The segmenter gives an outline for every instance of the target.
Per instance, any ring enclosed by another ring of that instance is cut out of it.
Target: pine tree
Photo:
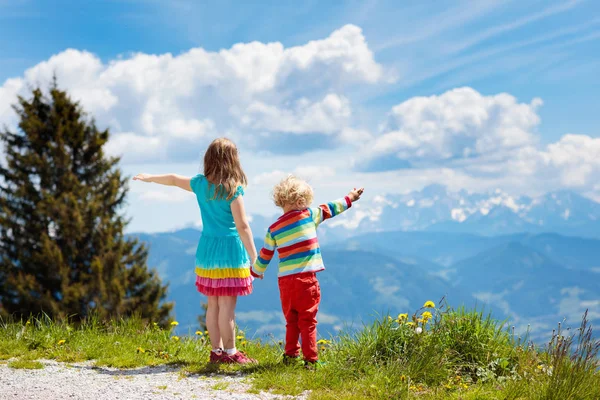
[[[134,314],[164,324],[168,318],[172,305],[164,302],[166,291],[155,271],[147,270],[147,249],[135,240],[124,237],[124,231],[127,221],[121,212],[127,192],[126,180],[117,166],[119,158],[105,156],[103,148],[109,137],[109,130],[99,131],[94,121],[88,118],[78,103],[71,100],[67,93],[58,89],[55,81],[46,96],[40,89],[34,89],[30,100],[20,97],[14,108],[20,118],[17,132],[0,131],[0,139],[6,156],[5,165],[0,165],[0,315],[22,317],[43,312],[51,317],[81,319],[93,312],[103,319]]]

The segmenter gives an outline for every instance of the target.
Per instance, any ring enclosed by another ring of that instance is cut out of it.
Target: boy
[[[251,269],[252,276],[261,279],[277,248],[279,256],[279,267],[278,280],[283,311],[286,321],[286,336],[284,362],[288,363],[293,359],[298,359],[300,347],[297,340],[301,337],[303,358],[306,366],[314,365],[318,360],[316,337],[317,313],[321,295],[316,273],[325,269],[323,263],[316,233],[316,229],[320,223],[341,213],[351,207],[352,203],[359,199],[364,189],[353,190],[342,199],[313,208],[309,208],[313,198],[313,190],[306,182],[290,175],[275,186],[273,196],[275,204],[283,209],[283,214],[268,230],[263,248]]]

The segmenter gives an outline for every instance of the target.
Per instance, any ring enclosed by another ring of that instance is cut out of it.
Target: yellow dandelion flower
[[[542,365],[538,365],[537,368],[538,370],[542,370],[543,368],[543,366]]]
[[[430,312],[427,311],[422,313],[422,317],[424,320],[428,320],[432,318],[433,317],[431,312]]]
[[[424,308],[435,308],[435,303],[432,301],[426,301],[423,307]]]
[[[468,389],[469,385],[468,387],[468,384],[464,383],[461,385],[463,389]]]
[[[239,335],[237,336],[236,337],[237,340],[241,340],[244,339],[244,336]]]
[[[322,346],[320,348],[321,351],[325,351],[326,349],[326,347]]]
[[[399,322],[403,322],[403,321],[407,320],[408,316],[408,314],[406,313],[403,313],[399,314],[397,318]]]
[[[413,385],[411,385],[410,387],[409,385],[409,390],[413,390],[413,391],[417,389],[417,387]]]
[[[178,336],[174,336],[173,335],[172,340],[177,341],[181,340],[180,339]]]
[[[157,322],[153,322],[153,326],[158,326],[158,323]]]
[[[135,350],[139,353],[145,353],[145,350],[143,348],[139,347]]]
[[[418,320],[417,318],[417,323],[423,323],[426,321],[424,319],[420,318]]]
[[[401,375],[400,377],[400,381],[403,382],[407,381],[406,380],[406,376],[405,375]]]
[[[209,332],[206,330],[204,332],[207,336]]]
[[[169,324],[172,326],[177,326],[180,324],[176,321],[173,321]]]
[[[59,340],[58,343],[58,345],[62,345],[66,343],[66,340]]]
[[[246,342],[245,340],[241,342],[241,346],[246,346],[247,344],[247,340]]]
[[[195,332],[196,335],[201,336],[203,335],[203,332],[198,330],[198,331]]]
[[[452,385],[448,383],[444,386],[448,389],[452,389]]]
[[[317,341],[317,344],[321,344],[326,345],[324,344],[329,344],[330,342],[329,340],[321,339]]]
[[[415,326],[415,323],[411,321],[410,321],[406,323],[406,325],[411,327]]]
[[[30,325],[32,323],[28,320],[26,323],[26,325]]]

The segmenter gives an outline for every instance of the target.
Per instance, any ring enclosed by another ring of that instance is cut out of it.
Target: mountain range
[[[324,224],[319,228],[323,255],[327,269],[319,274],[322,290],[322,303],[319,314],[319,330],[324,334],[360,325],[383,313],[415,312],[427,300],[438,301],[443,298],[451,305],[484,308],[499,319],[505,319],[521,333],[529,329],[533,339],[546,339],[558,322],[565,320],[574,328],[587,308],[592,324],[600,324],[600,246],[596,216],[600,217],[600,204],[573,193],[559,192],[535,198],[513,198],[503,193],[495,192],[488,195],[449,192],[442,186],[429,186],[422,191],[404,195],[381,197]],[[185,229],[174,232],[153,234],[134,234],[150,246],[149,265],[156,268],[163,280],[169,283],[169,299],[175,302],[175,315],[180,323],[179,330],[182,334],[195,330],[201,302],[206,300],[195,291],[193,266],[196,245],[201,232],[195,229]],[[279,303],[275,263],[268,268],[264,281],[255,281],[253,295],[239,299],[237,313],[238,324],[255,334],[282,338],[284,325]],[[271,219],[253,215],[252,222],[257,247],[262,246],[262,236]],[[364,216],[357,224],[354,212]]]
[[[370,203],[359,204],[362,212],[341,217],[330,226],[336,234],[327,236],[354,236],[353,231],[420,231],[466,233],[489,236],[527,232],[532,233],[554,232],[569,236],[600,238],[600,203],[570,191],[556,191],[538,197],[512,196],[498,189],[487,193],[470,193],[464,190],[454,192],[441,185],[429,185],[422,190],[399,195],[376,196]]]

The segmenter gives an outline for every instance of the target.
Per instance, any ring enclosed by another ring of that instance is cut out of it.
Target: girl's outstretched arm
[[[155,175],[147,174],[142,173],[135,176],[132,180],[138,180],[144,182],[151,182],[169,186],[176,186],[180,188],[191,192],[192,190],[190,183],[191,178],[185,176],[174,174]]]
[[[238,196],[231,204],[231,208],[235,224],[239,235],[253,265],[257,258],[257,252],[255,246],[251,229],[246,215],[243,196]]]

